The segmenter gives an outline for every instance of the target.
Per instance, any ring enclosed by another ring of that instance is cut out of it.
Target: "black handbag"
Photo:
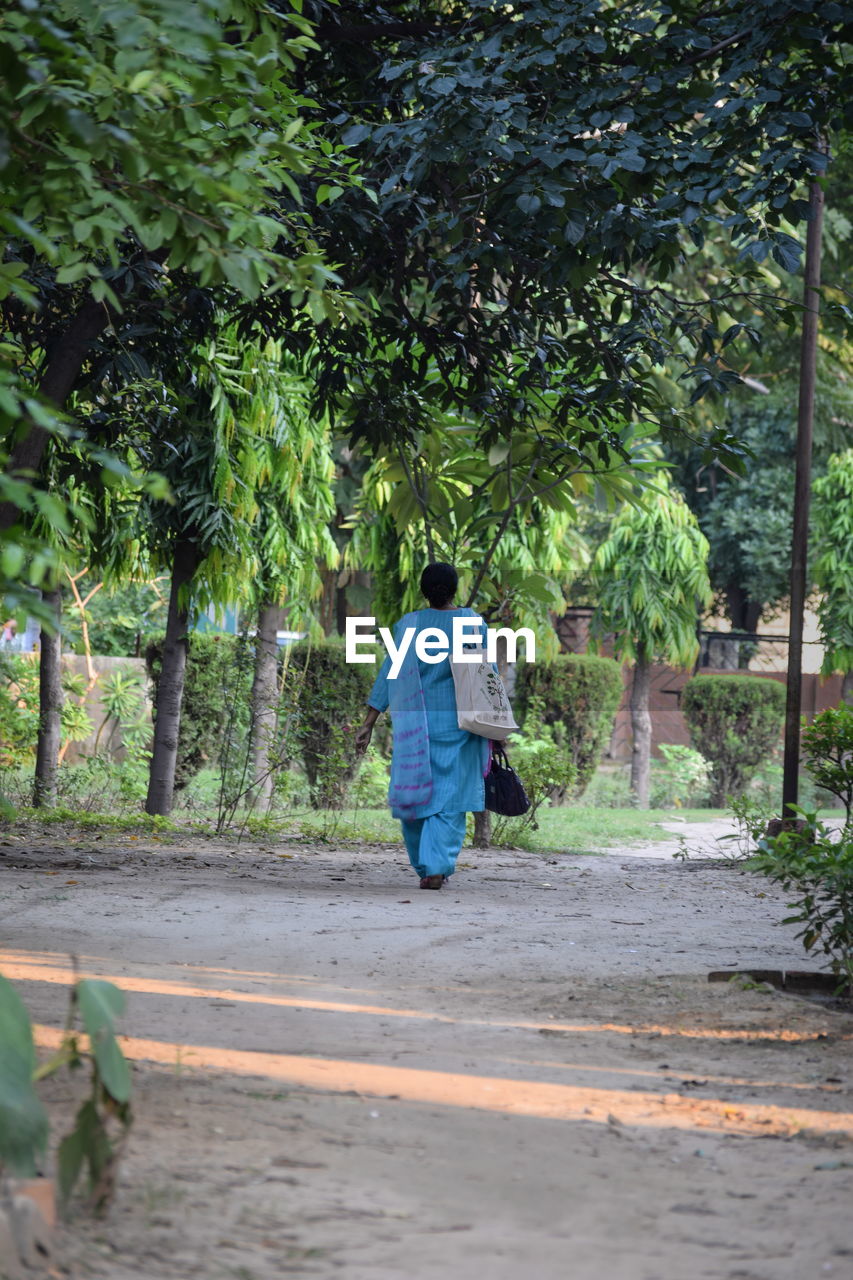
[[[493,741],[491,767],[485,778],[485,809],[503,816],[521,816],[530,809],[531,804],[520,779],[515,771],[510,765],[505,751],[501,743]]]

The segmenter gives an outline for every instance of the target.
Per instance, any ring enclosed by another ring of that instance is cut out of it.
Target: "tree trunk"
[[[756,632],[761,617],[762,603],[750,598],[742,586],[738,584],[729,584],[726,589],[726,609],[733,631],[751,634]],[[717,636],[710,640],[708,647],[709,667],[722,670],[748,670],[750,659],[754,652],[751,642]]]
[[[42,627],[40,637],[39,721],[34,789],[34,806],[39,807],[52,807],[56,804],[61,732],[61,713],[63,702],[61,671],[61,588],[43,592],[43,602],[54,614],[56,631],[52,633]]]
[[[848,671],[844,673],[842,681],[841,702],[853,707],[853,671]]]
[[[639,808],[645,809],[649,808],[649,793],[652,727],[649,709],[650,681],[650,664],[642,647],[640,647],[634,669],[631,691],[630,705],[632,732],[631,789]]]
[[[708,639],[707,650],[707,666],[713,670],[728,670],[735,671],[739,669],[739,661],[740,641],[730,639],[724,636],[713,636]]]
[[[473,846],[476,848],[489,848],[491,844],[491,813],[488,809],[474,814],[474,827]]]
[[[39,389],[43,396],[61,409],[75,384],[92,345],[111,320],[112,312],[106,304],[89,299],[80,308],[66,329],[54,343],[39,383]],[[31,422],[26,434],[12,446],[7,467],[8,474],[27,472],[38,473],[50,433],[44,428]],[[13,502],[0,503],[0,532],[16,525],[20,512]]]
[[[283,609],[270,603],[262,603],[259,609],[255,647],[255,663],[251,699],[251,743],[253,783],[257,800],[269,805],[273,790],[273,765],[271,759],[277,724],[278,684],[278,657],[277,632],[283,625]]]
[[[180,542],[175,550],[161,671],[155,699],[155,731],[145,811],[151,814],[167,815],[172,808],[183,690],[188,644],[188,608],[178,600],[182,589],[190,582],[199,563],[197,546],[190,542]]]

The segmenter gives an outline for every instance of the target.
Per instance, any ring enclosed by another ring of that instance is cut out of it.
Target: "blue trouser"
[[[402,830],[412,867],[420,878],[438,875],[450,876],[455,869],[456,861],[464,840],[466,829],[466,812],[440,812],[425,818],[410,820],[401,819]]]

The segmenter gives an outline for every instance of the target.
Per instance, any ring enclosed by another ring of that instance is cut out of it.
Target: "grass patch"
[[[715,821],[727,817],[726,810],[643,810],[574,806],[540,809],[538,816],[538,830],[525,830],[521,820],[508,820],[502,843],[511,846],[516,842],[512,823],[518,822],[518,845],[531,851],[581,853],[593,850],[657,843],[664,841],[676,844],[679,834],[664,829],[659,823],[677,821],[687,829],[691,823]]]
[[[169,817],[138,812],[129,814],[112,814],[60,807],[50,809],[44,808],[19,807],[9,816],[11,825],[18,822],[43,826],[60,825],[88,830],[105,830],[139,832],[178,832],[182,827]]]
[[[534,830],[521,819],[504,820],[494,848],[519,848],[534,853],[578,854],[666,842],[675,848],[681,835],[689,840],[691,824],[733,819],[729,811],[718,809],[640,810],[578,805],[538,810],[539,827]],[[402,844],[399,822],[384,808],[275,812],[267,816],[236,818],[235,825],[220,834],[228,840],[282,841],[343,847],[370,844]],[[62,825],[66,830],[107,831],[169,835],[215,836],[215,815],[198,813],[191,818],[184,814],[166,818],[139,813],[116,815],[59,808],[52,810],[20,809],[8,827]],[[474,821],[470,816],[466,845],[470,845]],[[678,823],[677,831],[663,829],[662,822]],[[830,817],[837,817],[837,811],[827,811]]]

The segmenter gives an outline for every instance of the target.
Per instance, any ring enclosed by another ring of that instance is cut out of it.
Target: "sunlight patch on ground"
[[[118,1039],[127,1058],[187,1070],[254,1076],[314,1090],[489,1111],[534,1118],[661,1129],[695,1130],[758,1136],[841,1133],[853,1138],[853,1114],[761,1104],[727,1102],[720,1099],[694,1099],[675,1094],[644,1093],[614,1089],[594,1088],[327,1059],[243,1051],[122,1036]],[[56,1050],[64,1035],[60,1029],[37,1025],[33,1031],[38,1048]]]
[[[671,1026],[653,1023],[632,1025],[615,1023],[568,1023],[551,1020],[540,1022],[524,1020],[460,1018],[433,1012],[343,1001],[324,1001],[311,998],[238,991],[231,988],[199,987],[182,982],[102,973],[93,969],[84,976],[97,977],[113,983],[125,992],[206,999],[220,999],[240,1003],[389,1018],[415,1019],[441,1023],[485,1027],[508,1027],[541,1031],[575,1033],[609,1033],[623,1035],[653,1034],[668,1037],[730,1041],[806,1042],[821,1039],[828,1033],[824,1030],[802,1032],[783,1027],[767,1029],[689,1027]],[[70,987],[82,974],[68,968],[10,959],[11,953],[0,952],[0,969],[9,980],[42,982]]]

